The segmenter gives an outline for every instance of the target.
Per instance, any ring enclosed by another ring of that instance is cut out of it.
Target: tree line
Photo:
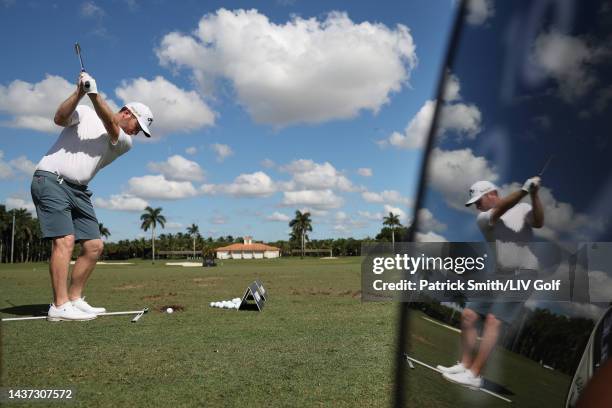
[[[159,251],[182,251],[191,250],[193,256],[214,257],[216,249],[229,244],[242,242],[242,238],[231,235],[215,237],[205,237],[200,234],[198,225],[192,224],[183,232],[158,234],[159,230],[165,228],[166,220],[161,207],[153,208],[148,206],[140,216],[141,228],[144,232],[150,232],[150,238],[125,239],[114,242],[108,240],[113,234],[105,225],[99,224],[100,236],[106,239],[102,259],[115,260],[123,260],[131,258],[155,259]],[[333,256],[361,256],[361,243],[382,242],[394,242],[398,239],[406,240],[410,231],[400,223],[398,215],[390,213],[381,220],[383,227],[375,237],[366,237],[362,239],[348,238],[322,239],[310,239],[308,234],[313,231],[313,224],[310,213],[297,210],[294,217],[288,224],[291,229],[288,239],[267,243],[280,249],[282,256],[291,256],[295,250],[299,250],[301,257],[306,256],[305,249],[322,251],[314,254],[319,256],[326,250],[331,250]],[[43,239],[39,224],[26,209],[13,209],[7,211],[5,205],[0,205],[0,263],[17,262],[35,262],[48,260],[51,252],[51,242]],[[81,247],[76,245],[72,257],[77,257]]]

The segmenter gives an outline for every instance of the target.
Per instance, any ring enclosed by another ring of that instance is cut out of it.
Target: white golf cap
[[[498,190],[497,186],[492,183],[488,181],[478,181],[471,186],[469,191],[470,199],[465,203],[466,207],[476,202],[484,195],[490,192]]]
[[[130,102],[124,106],[136,117],[141,128],[147,137],[151,137],[150,128],[153,121],[153,116],[152,112],[149,107],[141,103],[137,102]]]

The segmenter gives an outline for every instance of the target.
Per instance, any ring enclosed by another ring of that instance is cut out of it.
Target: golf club
[[[150,310],[146,307],[141,310],[131,311],[111,312],[107,312],[98,314],[98,316],[106,316],[127,315],[137,315],[130,321],[136,322],[145,314]],[[2,322],[9,321],[35,320],[47,319],[46,315],[44,316],[33,316],[29,317],[9,318],[4,318],[1,320]]]
[[[442,374],[442,372],[436,368],[425,363],[421,361],[409,356],[408,354],[404,353],[404,358],[408,364],[411,369],[415,369],[414,363],[427,368],[440,374]],[[492,396],[500,399],[507,402],[512,403],[511,400],[500,395],[483,387],[482,386],[479,390],[488,394]]]
[[[539,177],[543,177],[542,176],[550,163],[552,160],[554,156],[555,155],[550,155],[544,165],[540,172],[538,174]]]
[[[86,72],[83,62],[81,54],[81,48],[78,42],[76,42],[74,48],[80,62],[81,72]],[[88,92],[90,88],[90,84],[87,80],[84,84],[84,90]]]

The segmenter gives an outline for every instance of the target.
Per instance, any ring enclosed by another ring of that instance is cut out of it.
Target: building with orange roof
[[[252,243],[252,237],[248,236],[244,238],[244,243],[237,243],[222,247],[215,249],[217,259],[267,259],[280,257],[280,248],[275,247],[260,243]]]

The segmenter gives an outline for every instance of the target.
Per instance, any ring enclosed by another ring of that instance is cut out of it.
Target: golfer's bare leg
[[[53,238],[53,243],[51,257],[49,267],[50,274],[53,292],[53,302],[57,307],[69,301],[68,295],[67,282],[69,268],[69,264],[74,246],[74,235],[67,235],[65,236]]]
[[[87,281],[94,269],[97,261],[103,250],[103,243],[101,239],[81,241],[82,249],[81,253],[77,259],[72,272],[71,283],[68,294],[71,301],[81,297]]]
[[[471,368],[473,361],[473,356],[476,349],[477,333],[476,324],[479,318],[478,314],[468,308],[463,310],[461,318],[461,329],[462,351],[463,351],[461,363],[467,368]]]
[[[474,375],[478,376],[483,369],[491,353],[497,342],[499,336],[501,325],[501,321],[497,319],[494,315],[488,314],[486,317],[483,335],[478,353],[470,369]]]

